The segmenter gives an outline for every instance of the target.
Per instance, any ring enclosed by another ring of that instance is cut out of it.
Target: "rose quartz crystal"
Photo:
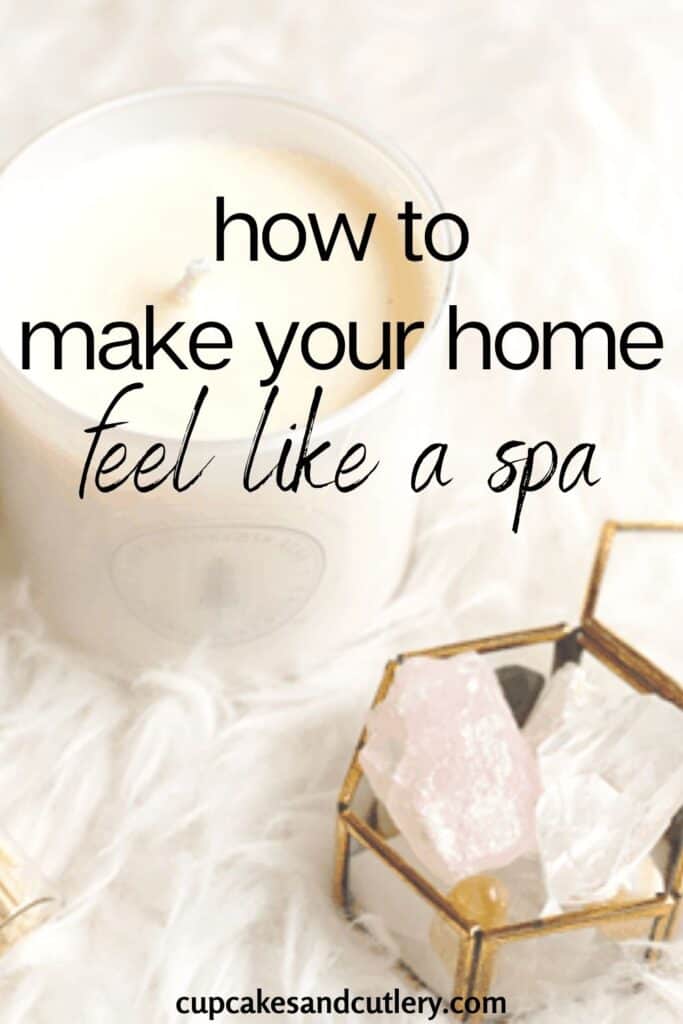
[[[460,879],[507,864],[535,847],[535,808],[541,790],[536,757],[519,730],[491,667],[482,656],[472,653],[448,659],[410,658],[399,666],[386,699],[369,713],[366,740],[360,761],[375,795],[381,800],[414,853],[441,882],[451,885]]]

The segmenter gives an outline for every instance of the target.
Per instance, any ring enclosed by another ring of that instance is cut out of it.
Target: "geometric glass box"
[[[359,759],[366,735],[362,733],[339,794],[333,897],[352,919],[364,914],[381,920],[404,968],[417,982],[447,998],[458,995],[459,1003],[450,1016],[471,1021],[482,1018],[486,998],[506,997],[506,980],[529,979],[529,1007],[542,1001],[542,990],[532,991],[531,982],[545,978],[556,986],[563,980],[572,986],[585,978],[562,977],[567,958],[584,942],[590,953],[590,975],[598,974],[619,955],[654,957],[657,951],[643,940],[660,942],[677,934],[683,889],[683,810],[676,814],[658,848],[661,885],[644,897],[599,903],[548,916],[525,914],[524,900],[506,923],[492,926],[455,910],[445,891],[406,849],[393,823],[370,789]],[[551,673],[569,663],[589,662],[589,671],[606,673],[640,691],[654,693],[683,709],[683,642],[680,631],[662,613],[673,606],[661,599],[683,589],[683,524],[626,523],[608,522],[603,526],[579,626],[559,624],[400,654],[387,664],[372,706],[382,702],[391,688],[398,665],[415,656],[447,659],[473,650],[490,659],[510,705],[516,678],[535,679],[540,688]],[[505,998],[510,1013],[528,1008],[525,1004]],[[623,946],[623,938],[641,940]]]

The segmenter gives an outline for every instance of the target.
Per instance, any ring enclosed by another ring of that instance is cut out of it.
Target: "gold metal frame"
[[[658,942],[671,936],[683,911],[683,843],[672,845],[664,891],[649,899],[615,904],[592,905],[580,910],[488,929],[457,914],[445,897],[391,847],[381,833],[352,809],[353,800],[364,774],[359,758],[367,734],[363,731],[340,791],[337,813],[337,836],[334,871],[334,899],[352,917],[352,902],[348,884],[351,838],[382,859],[384,863],[446,919],[460,937],[460,951],[454,978],[453,995],[484,997],[488,992],[496,954],[502,945],[542,935],[564,932],[615,921],[642,919],[651,921],[650,942]],[[388,661],[372,707],[384,700],[392,684],[397,667],[406,659],[421,656],[447,658],[469,651],[490,652],[548,643],[555,645],[555,665],[567,660],[562,650],[587,651],[636,689],[654,692],[683,708],[683,695],[676,682],[595,619],[596,604],[615,534],[621,530],[665,530],[683,532],[683,524],[625,523],[610,521],[603,527],[585,601],[580,627],[573,629],[561,624],[408,652]],[[654,957],[655,949],[650,947],[645,956]],[[470,1015],[467,1020],[480,1019]]]
[[[582,629],[590,645],[602,652],[601,660],[605,661],[636,688],[659,694],[683,709],[683,693],[679,683],[633,647],[622,637],[616,635],[596,618],[597,603],[615,538],[618,533],[656,532],[683,533],[683,523],[626,522],[608,521],[603,527],[584,603],[581,622]]]

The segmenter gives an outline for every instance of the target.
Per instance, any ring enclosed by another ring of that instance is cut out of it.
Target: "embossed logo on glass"
[[[325,567],[324,551],[316,539],[304,532],[284,527],[236,524],[228,526],[192,526],[148,532],[128,541],[117,550],[112,560],[111,573],[115,587],[131,612],[153,630],[172,639],[191,641],[209,637],[213,643],[230,646],[268,635],[283,626],[302,610],[319,586]]]

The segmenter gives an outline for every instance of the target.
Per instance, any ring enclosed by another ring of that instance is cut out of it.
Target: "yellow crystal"
[[[506,887],[497,878],[487,875],[477,875],[463,880],[447,893],[447,899],[456,913],[468,923],[477,924],[485,930],[502,926],[506,923],[509,899]],[[443,913],[436,913],[430,928],[430,941],[433,949],[449,970],[454,969],[458,953],[460,938],[454,926]]]
[[[447,898],[456,912],[469,921],[479,924],[484,930],[504,925],[507,917],[508,901],[508,893],[506,887],[495,877],[487,875],[478,875],[463,880],[450,891]]]

